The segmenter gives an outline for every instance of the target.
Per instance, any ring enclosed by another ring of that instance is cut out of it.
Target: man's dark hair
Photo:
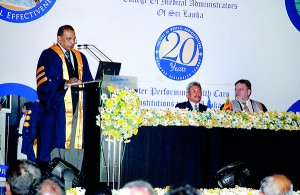
[[[41,172],[37,164],[28,160],[17,160],[10,164],[9,164],[6,176],[6,180],[10,186],[10,189],[13,195],[15,195],[28,194],[30,190],[30,186],[39,178],[41,177]]]
[[[62,36],[65,30],[70,30],[75,31],[73,27],[70,25],[66,25],[59,27],[57,34],[57,36]]]
[[[32,102],[26,102],[26,104],[25,102],[23,106],[26,106],[26,110],[30,109],[30,108],[32,104]]]
[[[239,80],[235,83],[235,87],[238,83],[241,83],[246,85],[248,89],[252,90],[251,87],[251,82],[248,80],[245,79],[241,79]]]

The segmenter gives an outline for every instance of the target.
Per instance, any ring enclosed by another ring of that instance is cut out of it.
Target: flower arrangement
[[[177,109],[144,109],[141,111],[143,118],[142,126],[156,126],[160,125],[165,126],[202,126],[208,128],[218,127],[229,128],[252,129],[259,129],[282,130],[300,130],[300,113],[288,112],[280,112],[272,111],[256,113],[246,112],[245,111],[239,112],[217,110],[209,109],[204,112],[190,111],[187,109]]]
[[[97,125],[101,127],[103,135],[110,136],[114,138],[118,141],[124,141],[124,143],[129,143],[130,139],[133,135],[137,135],[138,131],[138,127],[141,125],[142,121],[139,96],[138,97],[136,92],[132,89],[115,87],[111,86],[108,86],[109,95],[105,93],[101,95],[101,99],[103,103],[103,106],[99,108],[100,115],[97,116]]]
[[[99,108],[100,115],[97,116],[97,125],[100,126],[103,131],[103,135],[111,136],[119,141],[124,141],[124,143],[129,143],[132,136],[137,135],[139,126],[156,126],[160,125],[165,126],[202,126],[208,128],[218,127],[227,128],[254,129],[285,130],[300,130],[300,113],[288,112],[281,112],[273,111],[254,113],[242,111],[238,112],[228,111],[209,109],[204,112],[190,111],[187,109],[140,109],[140,101],[135,91],[127,88],[121,88],[109,86],[108,90],[110,94],[104,94],[100,97],[103,102],[103,107]]]

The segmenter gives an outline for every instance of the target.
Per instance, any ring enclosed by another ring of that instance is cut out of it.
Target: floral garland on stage
[[[129,143],[130,139],[133,135],[137,135],[139,126],[141,125],[142,121],[139,96],[138,97],[136,92],[132,89],[115,87],[111,86],[108,86],[108,90],[110,94],[105,94],[105,93],[101,95],[101,99],[103,106],[99,108],[100,115],[97,116],[97,125],[101,127],[102,131],[102,135],[112,137],[119,141],[124,141],[124,143]]]
[[[108,86],[108,90],[110,94],[102,94],[101,99],[103,103],[103,106],[99,108],[100,115],[97,116],[97,125],[101,127],[103,135],[109,136],[125,143],[129,143],[132,136],[137,135],[139,126],[202,126],[208,128],[218,127],[225,128],[254,129],[285,130],[300,130],[300,112],[281,112],[273,111],[254,113],[242,111],[238,112],[218,110],[209,109],[204,112],[190,111],[187,109],[140,109],[140,101],[136,92],[131,89]]]
[[[160,125],[165,126],[202,126],[208,128],[218,127],[227,128],[254,129],[286,130],[300,130],[300,113],[288,112],[279,112],[273,111],[254,113],[244,111],[240,112],[226,111],[209,109],[204,112],[190,111],[187,109],[177,109],[163,109],[159,110],[155,109],[146,109],[142,110],[143,121],[142,126],[156,126]]]

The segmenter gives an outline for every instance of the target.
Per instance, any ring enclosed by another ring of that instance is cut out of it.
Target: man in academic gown
[[[44,108],[44,112],[43,116],[40,120],[41,129],[40,133],[39,152],[40,160],[48,162],[55,157],[62,158],[81,170],[83,155],[84,151],[83,138],[85,127],[85,103],[86,96],[85,92],[78,84],[87,81],[93,80],[89,67],[87,59],[84,54],[73,48],[76,43],[76,38],[75,31],[71,25],[65,25],[58,28],[57,39],[57,43],[42,52],[39,59],[36,73],[37,91],[39,99]]]

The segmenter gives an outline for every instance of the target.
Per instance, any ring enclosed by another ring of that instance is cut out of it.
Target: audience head
[[[202,91],[201,84],[198,82],[194,81],[190,83],[189,83],[186,89],[186,96],[189,101],[194,103],[197,104],[201,101],[202,95]]]
[[[249,98],[251,94],[251,84],[249,80],[241,79],[242,80],[238,80],[235,84],[235,99],[241,102],[246,102]]]
[[[64,185],[60,179],[56,176],[45,176],[43,177],[42,177],[34,184],[33,189],[33,193],[37,195],[65,195],[65,189]]]
[[[119,194],[122,195],[152,195],[154,194],[154,190],[151,184],[145,181],[141,180],[137,180],[128,183],[124,185],[122,189],[121,189]]]
[[[165,194],[167,195],[197,195],[201,194],[196,190],[196,188],[188,184],[179,184],[171,186],[170,190]]]
[[[39,178],[41,177],[41,172],[39,168],[35,163],[28,160],[17,160],[10,164],[9,165],[6,176],[6,194],[10,195],[14,195],[25,194],[29,193],[31,185]]]
[[[273,174],[275,175],[265,177],[261,182],[260,185],[260,189],[259,191],[260,195],[292,195],[293,193],[293,185],[291,181],[284,175],[278,174]]]

